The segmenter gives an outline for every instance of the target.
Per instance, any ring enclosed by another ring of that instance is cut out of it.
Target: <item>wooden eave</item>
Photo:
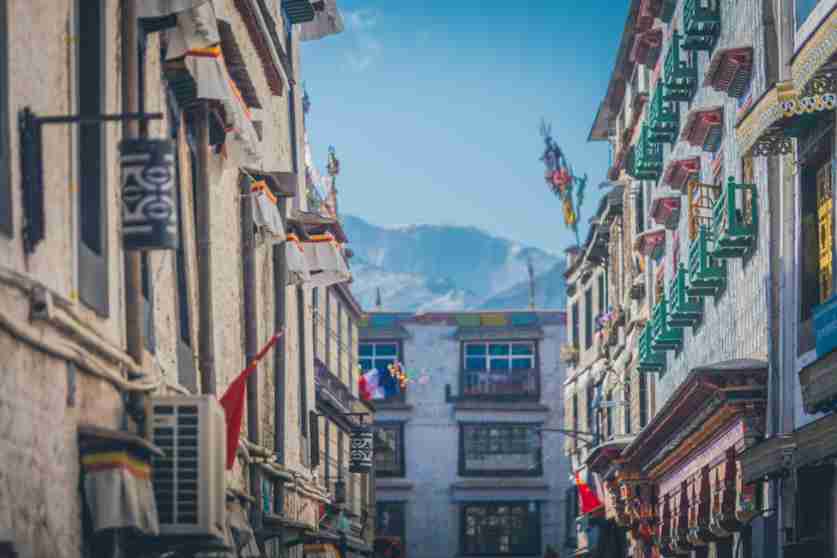
[[[695,147],[703,147],[706,139],[712,129],[723,125],[723,106],[710,107],[712,108],[695,109],[689,112],[686,123],[681,134],[681,140],[686,142]]]
[[[663,176],[663,183],[679,191],[683,192],[686,185],[691,176],[699,173],[700,167],[700,161],[699,157],[692,157],[692,158],[673,160],[669,163]]]
[[[328,232],[332,234],[339,243],[346,243],[348,239],[340,222],[336,219],[319,215],[315,213],[299,211],[294,211],[292,215],[288,218],[288,222],[303,229],[307,235],[320,234],[324,232]]]
[[[251,108],[261,109],[262,105],[258,97],[256,88],[251,78],[240,47],[229,22],[218,19],[217,23],[221,42],[221,47],[225,64],[229,73],[240,93],[246,105]]]
[[[714,53],[705,75],[705,83],[717,91],[728,93],[732,97],[739,97],[744,91],[751,78],[753,59],[753,47],[747,46],[734,48],[720,49]]]
[[[733,418],[742,414],[748,406],[763,406],[766,401],[767,364],[763,360],[741,359],[693,369],[651,421],[624,450],[622,458],[634,468],[652,476],[658,476],[684,460],[695,449],[710,439]]]
[[[634,437],[622,437],[609,440],[598,445],[591,450],[586,460],[588,467],[596,473],[601,474],[607,470],[615,463],[621,462],[620,458],[623,451]]]
[[[259,8],[253,3],[257,0],[234,0],[234,4],[244,22],[251,40],[262,64],[266,79],[273,95],[281,96],[284,89],[284,83],[278,62],[278,56],[274,60],[271,44],[262,27],[261,14],[257,12]]]
[[[280,171],[274,172],[267,172],[257,169],[246,167],[243,169],[252,177],[256,180],[263,180],[270,189],[272,193],[278,197],[288,198],[296,196],[296,187],[297,175],[291,172],[284,172]]]

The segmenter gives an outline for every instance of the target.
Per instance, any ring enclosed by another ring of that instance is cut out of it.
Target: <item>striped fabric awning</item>
[[[84,498],[91,517],[94,532],[109,529],[127,529],[146,534],[155,535],[159,533],[159,521],[151,481],[151,466],[150,462],[152,450],[147,443],[134,436],[121,432],[95,428],[80,428],[80,458],[82,467]]]

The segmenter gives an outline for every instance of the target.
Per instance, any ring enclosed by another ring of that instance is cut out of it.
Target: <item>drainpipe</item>
[[[201,388],[203,394],[216,394],[217,389],[216,384],[214,350],[214,336],[212,312],[213,304],[211,274],[212,266],[210,224],[210,185],[208,168],[209,160],[209,116],[206,101],[200,103],[196,110],[197,137],[197,192],[200,194],[196,196],[197,221],[196,225],[199,293],[199,357]]]
[[[284,440],[285,434],[285,335],[279,338],[274,349],[274,419],[275,429],[274,450],[279,464],[285,464]],[[278,332],[286,327],[286,287],[288,283],[288,276],[286,263],[284,255],[285,244],[275,244],[273,248],[274,314],[274,331]],[[279,198],[277,205],[284,220],[286,216],[286,202],[285,198]]]
[[[255,262],[256,257],[254,225],[252,209],[253,199],[250,195],[249,180],[241,174],[240,179],[242,194],[241,212],[243,271],[243,296],[246,363],[254,362],[258,351],[258,333],[257,292]],[[247,378],[246,388],[247,406],[247,434],[250,441],[258,446],[260,442],[258,384],[259,372],[257,367]],[[251,466],[249,471],[251,494],[257,502],[261,502],[261,483],[256,467]],[[253,511],[260,516],[261,506],[254,506]]]

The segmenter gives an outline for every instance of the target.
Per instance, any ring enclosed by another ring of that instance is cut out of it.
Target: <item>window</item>
[[[539,392],[539,384],[534,341],[520,341],[516,342],[464,342],[462,396],[491,396],[536,397]]]
[[[79,295],[81,300],[101,315],[108,315],[107,254],[107,229],[106,170],[103,163],[106,161],[104,123],[78,124],[78,161],[79,185],[78,189],[79,225],[78,265],[79,273]],[[105,113],[105,4],[100,0],[82,3],[78,0],[76,4],[77,68],[76,77],[79,115],[97,115]]]
[[[462,424],[460,430],[460,451],[459,472],[461,476],[501,476],[511,474],[518,476],[538,476],[542,474],[542,467],[539,434],[536,425],[514,424]]]
[[[354,343],[353,321],[350,314],[347,318],[348,356],[349,380],[348,385],[352,393],[355,393],[356,388],[355,381],[355,369],[356,367],[353,342]]]
[[[816,540],[821,546],[820,551],[813,554],[824,556],[834,556],[832,551],[833,513],[832,495],[834,480],[834,469],[832,464],[804,468],[799,471],[799,495],[800,501],[804,502],[804,512],[802,505],[798,509],[797,523],[799,527],[799,540],[810,539]]]
[[[639,183],[636,188],[636,194],[634,202],[634,215],[636,227],[634,233],[638,234],[644,231],[644,207],[642,183]]]
[[[319,331],[321,318],[319,312],[319,288],[315,287],[312,290],[312,312],[313,336],[314,358],[320,358],[319,349]]]
[[[593,334],[593,318],[592,289],[589,288],[585,290],[584,310],[585,314],[585,333],[584,346],[585,350],[590,348],[592,344]]]
[[[834,258],[833,209],[833,112],[831,117],[818,116],[817,125],[799,140],[798,144],[800,165],[799,169],[800,205],[801,220],[799,254],[800,265],[799,290],[800,303],[799,354],[814,349],[815,337],[812,320],[814,307],[826,301],[834,292],[832,267]]]
[[[380,372],[388,374],[388,366],[396,361],[401,361],[402,359],[400,342],[395,341],[376,341],[372,342],[361,342],[359,345],[359,362],[362,373],[375,369]],[[389,399],[404,399],[404,391],[400,389],[396,389],[396,394]]]
[[[795,12],[796,28],[797,30],[804,24],[815,8],[822,0],[795,0]]]
[[[342,380],[344,380],[343,375],[343,312],[342,304],[337,300],[337,328],[336,335],[337,357],[337,376]]]
[[[404,452],[404,442],[403,437],[404,429],[402,423],[386,423],[377,425],[378,434],[378,438],[375,442],[374,461],[375,459],[375,475],[382,477],[402,477],[405,475]]]
[[[640,428],[644,428],[646,426],[648,418],[648,409],[647,392],[648,388],[647,383],[647,374],[639,371],[639,412]]]
[[[307,426],[306,422],[308,413],[307,394],[306,390],[307,380],[305,345],[305,300],[303,286],[297,286],[297,316],[298,320],[297,329],[299,337],[297,351],[299,358],[299,387],[298,391],[299,417],[299,424],[300,434],[303,440],[301,455],[305,456],[308,452],[305,451],[307,434]]]
[[[607,405],[605,410],[606,420],[605,436],[609,438],[613,437],[614,433],[612,416],[613,412],[613,407],[609,404],[613,402],[613,391],[611,388],[606,394],[605,401]]]
[[[630,380],[629,376],[626,376],[623,384],[623,400],[625,403],[621,406],[623,414],[623,422],[624,434],[628,435],[632,432],[631,415],[631,393]]]
[[[603,273],[598,276],[598,302],[599,306],[598,311],[599,314],[603,314],[607,309],[606,277],[604,273]]]
[[[579,505],[577,491],[577,487],[568,487],[565,492],[565,504],[564,508],[565,512],[565,547],[575,549],[576,545],[576,519],[579,514]]]
[[[586,389],[587,424],[587,431],[593,433],[594,431],[596,410],[595,406],[597,386],[594,386],[592,382],[588,382]]]
[[[462,551],[464,555],[474,556],[485,555],[537,555],[541,554],[540,507],[539,502],[531,502],[483,504],[463,504],[462,531]]]
[[[325,294],[325,326],[324,331],[325,353],[325,361],[326,367],[330,369],[331,365],[330,359],[331,357],[331,340],[332,336],[331,321],[331,293],[327,286],[324,290]]]
[[[397,544],[402,549],[401,556],[404,557],[406,526],[406,502],[378,502],[376,505],[376,555],[387,555],[386,548]]]
[[[573,391],[572,402],[572,415],[573,431],[578,433],[579,429],[579,406],[578,393]],[[575,438],[572,439],[575,441]]]
[[[578,301],[574,301],[572,305],[572,344],[574,348],[578,349],[580,345],[579,342],[579,314]]]
[[[11,174],[9,140],[9,128],[10,124],[8,118],[9,111],[8,100],[9,79],[8,62],[7,2],[0,2],[0,231],[11,236],[13,232],[12,221]]]

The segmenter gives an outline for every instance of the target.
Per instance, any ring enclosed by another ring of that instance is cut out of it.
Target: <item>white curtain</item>
[[[273,242],[281,242],[285,240],[285,232],[278,206],[271,200],[267,193],[263,191],[257,191],[252,193],[253,199],[252,207],[253,211],[253,218],[256,225],[269,231],[273,236]]]

